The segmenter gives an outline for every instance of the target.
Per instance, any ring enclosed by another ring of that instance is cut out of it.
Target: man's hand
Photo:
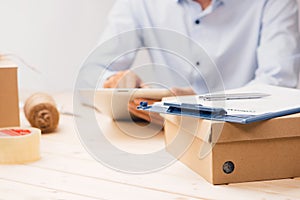
[[[142,83],[141,79],[133,72],[129,70],[125,70],[127,71],[121,71],[110,77],[104,83],[103,87],[106,88],[140,88]]]
[[[128,108],[130,112],[130,113],[139,118],[158,125],[163,125],[164,121],[164,120],[158,113],[148,112],[150,111],[137,110],[137,108],[140,104],[140,102],[146,101],[151,105],[157,101],[151,99],[147,99],[137,98],[139,99],[135,99],[131,102],[129,102]]]
[[[193,89],[189,87],[184,87],[186,88],[172,88],[171,91],[174,95],[175,96],[184,96],[189,95],[193,95],[197,94],[193,91]]]
[[[138,98],[140,99],[134,99],[134,101],[130,102],[128,108],[130,112],[131,113],[137,117],[145,120],[159,125],[163,125],[164,121],[164,119],[157,113],[153,113],[148,111],[138,110],[137,109],[137,108],[140,104],[140,102],[144,101],[148,102],[149,105],[151,105],[157,101],[150,99],[142,99]],[[171,91],[174,95],[175,96],[194,95],[195,95],[195,93],[192,88],[172,88]]]

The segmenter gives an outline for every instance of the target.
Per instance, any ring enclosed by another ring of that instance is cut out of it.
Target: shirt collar
[[[226,2],[226,0],[212,0],[212,5],[218,5]],[[181,3],[186,0],[175,0],[175,2],[180,3]],[[187,0],[190,1],[194,1],[192,0]]]

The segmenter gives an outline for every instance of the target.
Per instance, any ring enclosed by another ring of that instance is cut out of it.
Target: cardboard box
[[[222,184],[252,181],[276,179],[296,177],[300,177],[300,114],[287,116],[246,125],[240,124],[218,122],[189,117],[185,117],[170,115],[163,115],[166,119],[165,126],[165,138],[167,150],[174,156],[208,181],[213,184]]]
[[[19,107],[18,92],[17,71],[17,65],[9,61],[5,60],[0,60],[0,127],[20,126],[19,117]]]

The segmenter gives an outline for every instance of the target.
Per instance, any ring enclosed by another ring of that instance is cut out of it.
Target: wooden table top
[[[65,115],[61,115],[59,128],[56,133],[42,135],[41,142],[41,160],[32,163],[20,165],[0,165],[0,199],[28,199],[32,200],[37,199],[69,199],[73,200],[82,199],[169,199],[177,200],[198,199],[282,199],[300,199],[300,178],[234,184],[213,186],[180,162],[176,162],[162,169],[155,172],[136,175],[116,171],[105,166],[95,160],[85,149],[81,143],[76,131],[75,123],[72,116]],[[106,137],[117,147],[132,153],[148,153],[164,147],[163,132],[146,140],[140,140],[124,134],[117,128],[115,123],[110,119],[100,114],[96,117],[102,125]],[[66,106],[72,101],[71,95],[62,94],[58,94],[54,96],[58,104]],[[22,126],[29,126],[22,112],[21,115]]]

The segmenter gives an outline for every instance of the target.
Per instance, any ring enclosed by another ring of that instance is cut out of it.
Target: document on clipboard
[[[300,112],[300,90],[267,85],[252,85],[249,86],[233,90],[226,91],[221,93],[179,97],[165,98],[161,101],[149,106],[145,101],[137,109],[153,112],[176,115],[195,117],[211,120],[222,121],[245,124],[269,119]]]

